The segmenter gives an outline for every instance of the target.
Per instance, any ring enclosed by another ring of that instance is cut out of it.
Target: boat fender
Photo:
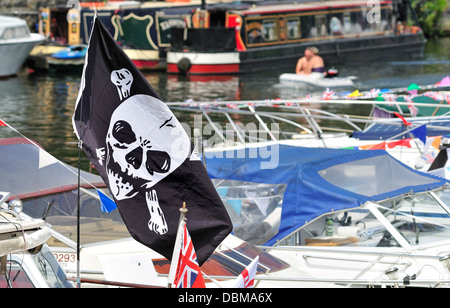
[[[191,63],[189,59],[187,58],[182,58],[182,59],[178,61],[177,66],[180,72],[185,73],[190,69],[191,65]]]

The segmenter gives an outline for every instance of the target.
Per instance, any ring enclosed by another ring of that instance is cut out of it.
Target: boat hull
[[[36,34],[31,34],[31,38],[26,40],[22,40],[8,41],[4,43],[0,43],[0,58],[2,59],[0,62],[0,77],[6,77],[13,76],[17,74],[24,63],[27,57],[34,46],[44,41],[43,36]]]
[[[167,71],[171,73],[197,75],[201,75],[227,73],[250,73],[264,70],[293,71],[299,58],[303,55],[305,48],[312,45],[309,41],[296,44],[286,44],[266,47],[252,48],[245,51],[235,51],[215,53],[210,53],[191,51],[169,51],[167,55]],[[377,61],[381,62],[401,59],[411,60],[423,58],[426,40],[420,34],[396,35],[386,35],[340,39],[313,42],[319,49],[326,66],[349,64],[359,64]],[[183,71],[179,67],[183,58],[190,59],[189,67]],[[235,59],[233,63],[230,59]]]
[[[202,53],[192,52],[169,52],[167,56],[167,71],[170,73],[177,73],[181,74],[188,73],[193,75],[224,74],[230,74],[239,73],[240,65],[239,52]]]

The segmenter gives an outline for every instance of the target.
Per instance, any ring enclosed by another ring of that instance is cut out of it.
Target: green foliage
[[[439,27],[439,23],[442,16],[447,6],[447,0],[412,0],[411,4],[418,18],[422,28],[426,36],[432,36],[440,34],[441,30]]]

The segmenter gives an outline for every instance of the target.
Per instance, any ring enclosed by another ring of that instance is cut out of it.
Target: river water
[[[0,81],[0,119],[6,122],[23,135],[36,141],[56,157],[67,163],[77,166],[78,152],[71,120],[78,92],[81,74],[30,74],[25,70],[16,77]],[[251,75],[229,76],[198,79],[169,75],[164,72],[145,73],[146,77],[165,102],[181,102],[191,99],[195,101],[229,100],[298,99],[312,93],[299,88],[279,84],[278,79],[281,72],[268,72]],[[358,76],[357,84],[359,91],[373,88],[387,88],[406,87],[412,83],[423,85],[433,84],[450,74],[450,38],[428,41],[423,61],[405,62],[372,63],[356,66],[337,67],[342,76]],[[18,133],[6,127],[0,127],[0,138],[13,137],[21,137]],[[353,110],[349,113],[354,114],[360,113],[366,115],[367,109]],[[346,113],[347,110],[335,110],[331,111]],[[181,114],[180,122],[186,121]],[[84,152],[82,161],[86,162]]]

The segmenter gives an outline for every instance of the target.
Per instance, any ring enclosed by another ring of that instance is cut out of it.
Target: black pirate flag
[[[220,243],[231,231],[231,221],[201,161],[195,153],[188,136],[177,119],[136,67],[117,44],[98,18],[95,18],[76,106],[73,117],[73,126],[85,152],[108,186],[123,219],[131,235],[138,241],[171,259],[179,220],[179,209],[185,201],[189,211],[187,215],[187,225],[197,253],[199,265],[203,263]]]

